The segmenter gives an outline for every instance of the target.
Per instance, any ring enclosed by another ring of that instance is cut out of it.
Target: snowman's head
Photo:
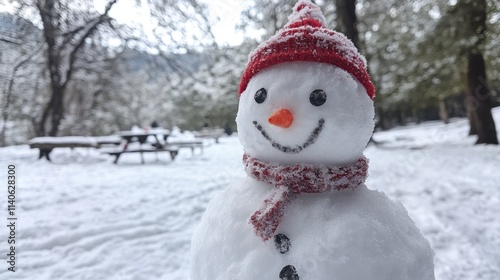
[[[360,157],[372,133],[374,125],[374,112],[373,103],[367,94],[365,89],[352,75],[337,67],[326,63],[308,62],[286,62],[267,68],[253,77],[240,97],[239,110],[236,118],[240,140],[246,151],[249,155],[268,162],[276,162],[284,164],[308,163],[315,164],[340,165],[352,163]]]
[[[366,62],[351,42],[344,35],[326,28],[325,20],[318,7],[307,0],[302,0],[297,3],[287,25],[271,38],[262,44],[251,54],[240,84],[240,99],[238,115],[236,119],[240,139],[246,153],[261,160],[289,165],[300,163],[335,165],[344,165],[356,161],[361,155],[369,140],[374,128],[374,109],[372,100],[375,91],[366,69]]]

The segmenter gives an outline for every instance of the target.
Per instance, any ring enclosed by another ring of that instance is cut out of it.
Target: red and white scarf
[[[251,217],[249,222],[254,226],[254,232],[265,241],[271,238],[274,234],[285,213],[287,206],[302,193],[315,193],[330,192],[336,190],[353,189],[364,183],[367,177],[368,171],[368,160],[363,156],[352,164],[344,166],[316,166],[308,164],[299,164],[292,166],[284,166],[276,164],[263,162],[246,154],[242,157],[246,173],[251,177],[259,181],[265,182],[274,186],[275,190],[264,201],[262,205]]]

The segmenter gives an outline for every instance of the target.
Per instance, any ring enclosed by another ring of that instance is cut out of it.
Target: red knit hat
[[[326,20],[322,14],[320,9],[309,0],[299,0],[293,9],[293,13],[289,17],[289,21],[284,27],[268,40],[260,44],[249,56],[249,60],[241,79],[238,94],[240,95],[246,88],[251,78],[265,68],[284,62],[299,61],[312,61],[331,64],[344,70],[356,78],[365,88],[370,98],[373,99],[375,95],[375,88],[370,79],[366,66],[366,61],[353,44],[345,35],[326,28]]]

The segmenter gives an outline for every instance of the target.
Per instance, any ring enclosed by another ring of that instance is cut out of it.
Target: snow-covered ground
[[[112,163],[113,159],[94,150],[77,149],[73,151],[57,148],[52,154],[53,163],[37,159],[37,151],[24,146],[0,148],[0,182],[5,186],[8,164],[15,164],[18,178],[17,201],[17,273],[7,272],[6,209],[7,189],[0,190],[0,216],[1,220],[0,251],[1,260],[0,279],[65,279],[148,280],[153,279],[188,280],[190,238],[209,200],[232,180],[246,176],[241,165],[242,149],[236,137],[220,138],[220,145],[208,141],[203,154],[183,150],[175,161],[170,161],[167,154],[160,154],[157,162],[154,155],[146,155],[146,164],[142,165],[138,154],[124,154],[117,166]],[[367,183],[369,188],[381,190],[403,203],[424,234],[430,241],[436,253],[435,262],[436,280],[455,279],[500,279],[500,146],[474,146],[474,137],[466,137],[468,126],[466,120],[458,119],[447,125],[436,122],[400,128],[375,134],[374,139],[383,143],[379,146],[369,145],[365,153],[370,160],[370,176]],[[494,110],[497,126],[500,131],[500,107]]]

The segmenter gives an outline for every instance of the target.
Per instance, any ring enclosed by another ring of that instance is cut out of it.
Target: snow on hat
[[[311,61],[331,64],[344,70],[356,78],[365,88],[370,98],[373,99],[375,95],[375,88],[371,81],[367,70],[365,58],[360,54],[352,42],[344,34],[327,29],[326,24],[326,19],[322,14],[320,9],[309,0],[299,0],[293,9],[293,13],[288,18],[288,23],[272,37],[268,40],[262,43],[249,55],[249,59],[247,65],[240,82],[238,94],[241,95],[246,88],[251,78],[265,68],[284,62],[299,61]]]

